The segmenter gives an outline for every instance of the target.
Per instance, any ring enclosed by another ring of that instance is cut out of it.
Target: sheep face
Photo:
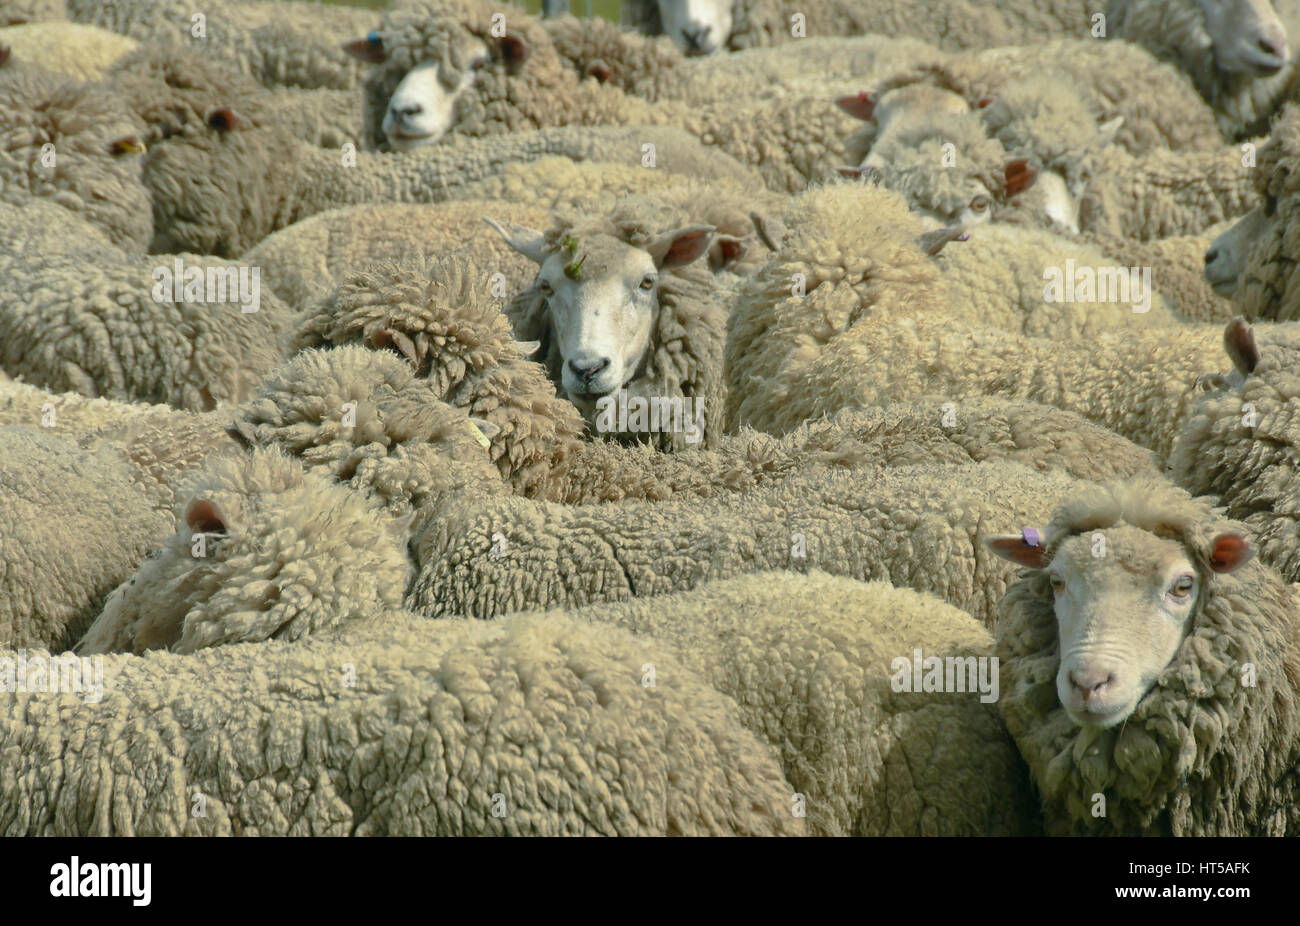
[[[663,30],[687,55],[696,56],[712,54],[724,46],[730,37],[734,23],[732,9],[732,0],[658,0],[658,7]]]
[[[1269,0],[1197,0],[1205,19],[1206,31],[1213,41],[1215,62],[1220,71],[1255,76],[1267,76],[1279,72],[1290,60],[1286,31]]]
[[[1255,241],[1260,238],[1267,223],[1263,208],[1256,208],[1214,239],[1205,255],[1205,278],[1218,295],[1230,297],[1237,291],[1246,263],[1246,257]]]
[[[1052,595],[1059,639],[1059,661],[1056,679],[1057,696],[1068,717],[1080,727],[1102,729],[1116,726],[1128,718],[1174,658],[1198,613],[1207,573],[1230,573],[1253,557],[1253,549],[1240,533],[1228,532],[1212,537],[1207,557],[1198,565],[1182,540],[1160,535],[1175,529],[1156,527],[1159,533],[1122,523],[1068,535],[1049,553],[1052,544],[1028,544],[1020,538],[1003,538],[990,544],[997,554],[1039,571],[1044,593]]]
[[[477,69],[490,59],[486,45],[476,38],[464,36],[463,58],[471,64],[467,68],[451,68],[441,61],[434,60],[422,62],[406,73],[389,99],[382,124],[382,131],[394,150],[404,152],[439,140],[452,128],[457,100],[473,83]]]
[[[541,265],[534,287],[545,304],[546,321],[559,355],[559,383],[570,400],[590,419],[594,415],[597,400],[625,386],[640,373],[651,350],[660,307],[659,290],[661,271],[687,265],[709,252],[715,228],[704,225],[686,226],[659,237],[641,248],[604,233],[561,238],[556,249],[549,248],[541,232],[518,227],[507,230],[496,223],[491,223],[510,245]]]

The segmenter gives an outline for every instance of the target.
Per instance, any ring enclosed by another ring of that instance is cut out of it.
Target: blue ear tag
[[[1041,546],[1041,540],[1038,530],[1031,528],[1022,529],[1022,541],[1026,546],[1035,547]]]
[[[366,37],[367,41],[371,44],[379,44],[380,40],[379,34],[375,31],[370,31]]]

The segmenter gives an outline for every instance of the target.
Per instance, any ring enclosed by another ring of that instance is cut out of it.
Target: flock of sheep
[[[493,0],[393,0],[388,10],[231,0],[0,0],[0,780],[0,834],[1300,834],[1300,590],[1300,204],[1300,76],[1287,41],[1300,33],[1300,2],[1284,0],[623,0],[621,22],[535,15]]]

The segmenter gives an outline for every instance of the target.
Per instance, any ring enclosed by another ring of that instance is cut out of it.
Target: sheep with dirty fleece
[[[139,154],[145,149],[129,110],[102,85],[81,83],[36,69],[0,69],[0,137],[5,138],[5,157],[0,162],[0,202],[20,206],[36,198],[53,203],[102,230],[108,244],[127,252],[144,253],[153,235],[149,192],[142,182]]]
[[[537,355],[562,393],[575,404],[595,434],[631,441],[646,441],[665,450],[695,445],[711,446],[719,430],[723,401],[721,362],[728,287],[701,260],[713,246],[714,226],[693,222],[688,210],[649,199],[629,199],[606,214],[558,218],[547,231],[493,224],[505,241],[540,267],[535,282],[506,308],[517,338],[540,343]]]
[[[486,433],[497,434],[496,426],[483,419],[468,418],[463,410],[443,402],[435,382],[416,378],[408,362],[392,353],[350,345],[330,350],[304,350],[269,376],[254,398],[232,412],[230,431],[247,446],[278,449],[298,460],[306,471],[343,485],[370,500],[388,517],[408,517],[415,506],[435,503],[450,493],[504,494],[506,490],[488,452]]]
[[[1257,342],[1254,330],[1239,317],[1225,327],[1223,343],[1232,367],[1226,374],[1208,373],[1201,383],[1205,393],[1193,408],[1181,432],[1170,461],[1172,479],[1195,495],[1210,495],[1230,516],[1245,523],[1263,560],[1289,581],[1300,581],[1300,532],[1297,528],[1297,437],[1296,363],[1300,355],[1300,332],[1288,324],[1263,332]]]
[[[290,642],[279,640],[203,649],[195,653],[102,656],[103,699],[89,705],[73,694],[17,693],[0,704],[0,773],[7,783],[0,806],[5,835],[803,835],[806,821],[793,812],[793,792],[771,748],[739,724],[734,703],[702,681],[665,648],[621,630],[523,614],[495,623],[433,622],[402,612],[388,612],[325,639]],[[430,761],[410,762],[405,745],[426,743]],[[641,684],[646,661],[658,670],[655,688]],[[204,817],[192,814],[195,793],[206,796]],[[28,664],[47,653],[26,651]]]
[[[1045,830],[1050,834],[1179,835],[1287,835],[1300,829],[1296,768],[1299,764],[1300,602],[1272,570],[1253,559],[1254,548],[1242,526],[1162,480],[1146,479],[1084,488],[1064,501],[1043,529],[995,540],[993,550],[1026,568],[1001,601],[995,632],[1002,673],[1001,713],[1029,768],[1042,802]]]
[[[791,786],[803,796],[810,835],[1005,835],[1038,833],[1040,825],[1023,765],[997,714],[998,681],[991,634],[969,616],[931,597],[881,582],[863,583],[818,573],[769,572],[710,583],[679,595],[606,604],[553,614],[554,618],[619,626],[671,647],[696,674],[736,701],[742,722],[778,751]],[[913,664],[920,649],[929,675],[935,658],[948,672],[942,687],[913,687]]]
[[[309,472],[279,451],[258,451],[247,457],[217,457],[192,478],[176,516],[180,529],[128,580],[115,589],[76,647],[80,655],[121,651],[139,653],[160,647],[180,654],[230,643],[273,639],[292,641],[399,606],[411,569],[405,550],[407,520],[381,518],[363,497]]]
[[[1235,140],[1268,133],[1268,123],[1282,103],[1294,96],[1296,80],[1287,25],[1293,30],[1299,23],[1290,14],[1285,25],[1268,0],[1110,0],[1106,9],[1110,36],[1142,47],[1163,61],[1168,61],[1188,75],[1213,111],[1224,138]]]
[[[0,570],[0,645],[17,648],[32,647],[66,648],[83,634],[114,587],[126,579],[169,531],[170,518],[156,508],[156,499],[139,483],[126,460],[111,448],[83,449],[67,435],[33,421],[31,426],[0,426],[0,552],[5,568]]]
[[[979,545],[985,524],[996,517],[1037,524],[1077,481],[1060,470],[1038,471],[999,459],[965,465],[918,465],[889,468],[809,465],[771,487],[705,501],[689,498],[652,502],[567,506],[518,498],[456,498],[420,509],[412,526],[412,548],[418,569],[404,606],[431,617],[491,618],[516,610],[577,606],[686,591],[706,581],[774,569],[819,570],[866,581],[879,579],[934,594],[986,623],[1010,576],[1010,568],[987,558]]]

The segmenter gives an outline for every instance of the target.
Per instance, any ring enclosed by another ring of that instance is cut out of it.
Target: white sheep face
[[[473,85],[476,68],[472,66],[465,68],[453,79],[451,70],[438,61],[426,61],[408,71],[390,97],[382,124],[382,130],[394,150],[403,152],[439,141],[452,128],[457,99]],[[488,49],[481,41],[473,40],[477,47],[470,49],[468,59],[474,65],[488,61]]]
[[[1268,0],[1197,0],[1205,19],[1206,31],[1213,41],[1216,66],[1224,72],[1260,76],[1274,75],[1289,62],[1288,39],[1285,28]]]
[[[1205,278],[1218,295],[1231,298],[1238,288],[1246,266],[1246,259],[1252,245],[1263,233],[1267,220],[1262,208],[1256,208],[1243,217],[1213,240],[1205,255]]]
[[[664,32],[688,55],[709,55],[724,47],[730,37],[733,27],[732,0],[657,0]]]

